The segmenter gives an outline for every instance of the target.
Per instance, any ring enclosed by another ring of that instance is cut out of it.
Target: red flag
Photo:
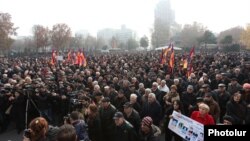
[[[161,58],[160,62],[161,64],[165,64],[166,62],[166,56],[165,55],[166,49],[162,49]]]
[[[83,67],[86,67],[87,65],[87,59],[83,51],[82,53],[82,61]]]
[[[183,61],[183,69],[187,69],[188,64],[188,60],[185,58]]]
[[[67,61],[70,62],[72,58],[72,53],[70,49],[67,55]]]
[[[168,48],[162,49],[162,52],[160,58],[160,62],[161,64],[165,64],[167,61],[168,52],[171,50],[171,43]]]
[[[193,71],[193,63],[192,65],[193,58],[195,51],[195,45],[191,50],[189,55],[188,62],[188,66],[187,77],[189,77]]]
[[[171,69],[173,70],[174,66],[174,48],[172,43],[171,54],[169,64]],[[172,70],[172,72],[173,72],[173,71]]]
[[[56,51],[52,50],[52,54],[51,63],[53,65],[55,65],[56,61]]]
[[[75,64],[79,65],[81,61],[80,51],[78,51],[75,58],[76,59],[76,63]]]

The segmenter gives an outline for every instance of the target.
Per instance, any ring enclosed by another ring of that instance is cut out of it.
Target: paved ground
[[[22,141],[23,133],[17,134],[17,132],[14,127],[14,124],[11,124],[6,132],[5,132],[1,134],[0,135],[0,141]]]

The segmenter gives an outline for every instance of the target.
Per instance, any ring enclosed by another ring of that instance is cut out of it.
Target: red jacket
[[[204,125],[215,125],[215,123],[213,117],[211,115],[207,114],[203,117],[202,118],[199,111],[194,111],[193,113],[192,111],[191,117],[192,119]]]

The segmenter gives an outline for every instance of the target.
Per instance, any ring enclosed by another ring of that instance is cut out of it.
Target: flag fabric
[[[172,43],[171,51],[170,60],[169,61],[169,65],[172,70],[172,74],[173,73],[174,65],[174,58],[175,60],[174,55],[174,47]]]
[[[74,51],[72,55],[72,62],[73,64],[77,64],[77,53]]]
[[[73,51],[69,50],[67,56],[67,62],[71,62],[72,58],[72,52]]]
[[[160,62],[161,64],[165,64],[167,61],[168,56],[168,52],[171,51],[171,43],[168,48],[162,49],[162,52],[160,58]]]
[[[81,61],[80,51],[78,51],[76,55],[76,63],[74,64],[79,65]]]
[[[186,57],[183,61],[183,69],[187,69],[188,63],[188,61]]]
[[[166,58],[165,53],[166,55],[165,51],[166,53],[166,49],[162,49],[161,58],[160,62],[161,64],[165,64],[166,62]]]
[[[188,64],[187,77],[191,77],[190,76],[193,71],[193,63],[192,65],[194,55],[195,53],[195,47],[193,47],[190,52],[189,55],[188,60]]]
[[[81,61],[80,66],[86,67],[87,65],[87,60],[85,56],[84,52],[81,52]]]
[[[52,51],[51,64],[54,65],[55,65],[56,61],[56,51],[52,50]]]
[[[194,48],[195,50],[195,47],[193,47],[190,52],[189,56],[189,60],[190,58],[192,60],[195,52]]]

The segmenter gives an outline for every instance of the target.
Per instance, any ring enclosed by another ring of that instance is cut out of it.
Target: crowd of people
[[[28,132],[32,141],[39,141],[47,136],[48,131],[53,130],[54,137],[61,141],[68,140],[115,141],[119,140],[124,141],[158,141],[160,134],[165,133],[165,140],[168,141],[173,138],[177,141],[182,139],[177,135],[167,128],[172,112],[177,111],[205,125],[216,124],[250,124],[250,66],[247,53],[234,53],[226,54],[222,53],[210,54],[206,53],[200,54],[196,54],[192,60],[193,72],[187,77],[187,69],[183,69],[183,55],[179,54],[175,54],[175,67],[173,70],[169,68],[168,63],[164,64],[159,63],[160,56],[160,52],[153,52],[131,53],[104,54],[95,54],[87,55],[88,65],[84,68],[67,61],[60,61],[53,65],[49,63],[49,57],[26,57],[0,58],[0,131],[5,132],[11,122],[14,122],[18,133],[21,133],[25,128],[29,128]],[[62,126],[57,129],[56,126]]]

